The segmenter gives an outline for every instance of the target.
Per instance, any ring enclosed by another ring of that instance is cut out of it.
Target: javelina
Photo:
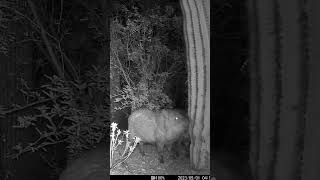
[[[164,163],[163,156],[164,150],[164,146],[166,146],[171,150],[172,143],[179,141],[180,138],[185,137],[188,132],[188,127],[189,123],[188,119],[182,111],[178,110],[174,110],[166,109],[158,111],[153,111],[146,109],[140,109],[133,112],[129,117],[128,123],[129,127],[129,132],[130,130],[132,136],[136,136],[141,138],[140,151],[143,156],[144,154],[142,147],[143,143],[149,143],[156,144],[159,156],[160,163]]]

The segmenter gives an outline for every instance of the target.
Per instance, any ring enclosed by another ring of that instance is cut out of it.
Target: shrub
[[[13,147],[14,151],[9,157],[16,158],[24,153],[41,149],[45,149],[50,145],[61,143],[67,143],[67,148],[71,158],[78,156],[83,150],[91,148],[94,144],[98,143],[107,135],[109,128],[109,110],[108,101],[103,104],[99,105],[94,104],[93,99],[96,92],[102,92],[108,95],[108,85],[106,71],[99,71],[94,67],[92,71],[86,74],[86,80],[66,81],[56,76],[48,77],[49,82],[37,89],[31,89],[25,81],[21,81],[22,86],[21,91],[23,93],[28,104],[24,106],[20,106],[7,111],[2,110],[3,115],[27,109],[33,109],[33,111],[29,111],[23,115],[17,117],[17,124],[12,127],[21,129],[32,128],[37,134],[37,139],[32,142],[21,142]]]
[[[123,87],[118,89],[118,93],[111,95],[115,97],[115,102],[121,102],[120,106],[116,107],[117,111],[130,106],[132,110],[142,108],[147,108],[153,110],[157,110],[162,108],[171,109],[175,104],[165,91],[168,79],[178,73],[178,67],[183,65],[183,51],[176,49],[169,49],[168,45],[170,42],[168,34],[173,34],[172,31],[178,29],[177,22],[181,23],[181,19],[176,16],[170,17],[171,13],[164,11],[160,11],[160,7],[150,10],[146,15],[142,15],[137,8],[133,7],[129,9],[123,6],[119,9],[119,14],[115,16],[111,23],[111,67],[116,70],[110,74],[119,72],[124,82]]]

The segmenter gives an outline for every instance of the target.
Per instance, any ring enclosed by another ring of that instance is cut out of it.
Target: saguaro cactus
[[[320,70],[320,39],[318,33],[320,29],[320,22],[316,20],[320,13],[318,9],[320,4],[318,0],[301,1],[295,0],[291,1],[279,0],[268,1],[262,0],[248,0],[248,11],[250,35],[251,57],[250,63],[251,73],[251,148],[250,158],[251,168],[255,180],[313,180],[320,179],[320,158],[319,154],[320,150],[320,120],[320,112],[318,108],[320,104],[319,86]]]
[[[185,42],[186,46],[187,54],[188,78],[188,115],[190,119],[190,133],[191,137],[190,156],[191,162],[194,168],[199,169],[206,167],[208,167],[210,156],[210,81],[210,6],[210,0],[181,0],[180,2],[183,14]]]

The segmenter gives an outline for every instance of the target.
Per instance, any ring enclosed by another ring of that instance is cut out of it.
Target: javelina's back
[[[166,109],[158,111],[153,111],[146,109],[141,109],[133,112],[129,117],[128,124],[129,122],[129,130],[132,134],[132,135],[140,137],[143,142],[154,143],[158,141],[173,141],[180,137],[184,133],[188,127],[188,121],[186,117],[178,111]]]
[[[129,117],[128,122],[129,130],[132,136],[137,136],[143,140],[141,141],[148,142],[155,142],[155,131],[151,130],[152,129],[156,129],[157,126],[156,121],[155,113],[147,109],[139,109],[141,110],[134,111]]]

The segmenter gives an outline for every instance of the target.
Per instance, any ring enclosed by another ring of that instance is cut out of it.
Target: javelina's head
[[[189,120],[185,113],[181,110],[175,110],[171,109],[173,110],[167,110],[169,119],[169,121],[167,125],[169,129],[171,129],[172,132],[176,132],[172,134],[177,134],[175,135],[179,136],[173,139],[180,138],[186,136],[188,136]]]
[[[179,153],[180,154],[184,154],[186,157],[189,156],[190,139],[189,132],[189,119],[185,111],[183,110],[171,110],[171,115],[174,115],[172,120],[176,122],[175,124],[178,126],[179,126],[180,130],[181,130],[179,136],[176,141],[175,144],[176,151],[177,149]]]
[[[182,126],[183,126],[184,129],[187,129],[189,125],[189,120],[184,110],[174,109],[175,110],[171,109],[173,110],[167,110],[169,114],[171,122],[172,121],[176,123],[174,124],[178,124]]]

